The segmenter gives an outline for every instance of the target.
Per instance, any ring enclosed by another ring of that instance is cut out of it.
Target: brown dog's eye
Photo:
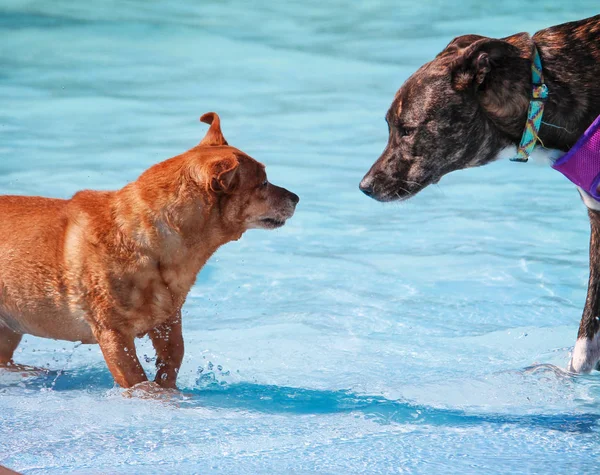
[[[261,188],[265,188],[268,184],[268,180],[266,178],[261,184],[261,186],[260,184]]]

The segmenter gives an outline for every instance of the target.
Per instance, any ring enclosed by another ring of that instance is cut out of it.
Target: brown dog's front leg
[[[156,365],[158,370],[154,382],[165,388],[176,388],[176,381],[179,369],[181,365],[184,353],[184,343],[182,335],[181,315],[179,312],[175,319],[156,328],[150,332],[150,337],[156,351],[157,357]]]
[[[598,319],[600,315],[600,212],[588,210],[591,226],[590,247],[589,251],[590,257],[590,270],[586,302],[578,333],[578,337],[568,369],[576,373],[592,371],[600,359],[600,336],[598,332],[600,325]]]
[[[12,362],[13,354],[22,339],[22,335],[16,333],[5,327],[0,327],[0,365],[6,365]]]
[[[143,381],[147,381],[147,377],[137,357],[134,341],[134,337],[125,335],[117,331],[104,329],[95,331],[95,335],[106,361],[107,365],[117,384],[124,388],[129,388]]]

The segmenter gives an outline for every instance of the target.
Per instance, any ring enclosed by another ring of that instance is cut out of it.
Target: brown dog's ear
[[[211,125],[206,135],[202,140],[199,145],[211,146],[228,145],[228,144],[222,133],[220,125],[220,119],[218,115],[214,112],[209,112],[204,114],[200,117],[200,121]]]
[[[205,174],[207,181],[208,188],[215,193],[228,193],[234,190],[237,183],[239,162],[235,157],[228,157],[227,158],[211,161],[205,165]]]
[[[487,38],[483,37],[473,42],[468,46],[465,45],[477,37],[474,35],[467,35],[462,42],[463,37],[458,38],[448,46],[454,48],[458,51],[459,57],[452,63],[452,82],[456,90],[465,90],[472,86],[476,87],[482,84],[495,68],[505,67],[513,59],[520,58],[520,50],[515,46],[503,40]]]

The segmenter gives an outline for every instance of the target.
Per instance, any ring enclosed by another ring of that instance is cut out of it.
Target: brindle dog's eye
[[[409,136],[413,133],[414,129],[415,128],[410,128],[403,126],[398,126],[397,129],[399,133],[400,136],[403,137]]]

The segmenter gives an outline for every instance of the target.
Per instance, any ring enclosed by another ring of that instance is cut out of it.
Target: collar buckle
[[[533,84],[532,87],[531,101],[545,102],[548,97],[548,88],[545,83],[540,83],[536,84]]]
[[[520,155],[510,158],[510,161],[513,162],[525,163],[529,161],[528,160],[529,156],[521,156]]]

